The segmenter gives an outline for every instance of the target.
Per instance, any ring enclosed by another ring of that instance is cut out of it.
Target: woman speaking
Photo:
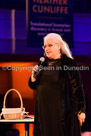
[[[29,80],[29,84],[30,88],[38,90],[36,91],[35,106],[35,111],[34,132],[34,136],[81,136],[81,132],[80,128],[85,120],[85,100],[83,87],[79,71],[74,69],[72,70],[64,70],[63,68],[64,66],[73,67],[77,66],[75,61],[71,54],[70,50],[66,42],[62,39],[60,35],[55,33],[48,33],[44,38],[44,45],[43,45],[45,60],[41,63],[42,69],[41,69],[37,64],[32,71],[32,74]]]

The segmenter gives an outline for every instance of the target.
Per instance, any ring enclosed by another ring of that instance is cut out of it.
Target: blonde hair
[[[44,42],[45,41],[50,38],[51,39],[55,40],[55,42],[60,44],[60,48],[61,54],[65,54],[66,55],[70,58],[73,59],[72,54],[67,43],[65,42],[59,34],[55,33],[51,33],[47,34],[44,38]]]

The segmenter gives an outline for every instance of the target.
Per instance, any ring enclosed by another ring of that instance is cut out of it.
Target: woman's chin
[[[54,58],[50,55],[45,55],[50,59]]]
[[[54,56],[50,53],[46,54],[46,56],[50,59],[54,59]]]

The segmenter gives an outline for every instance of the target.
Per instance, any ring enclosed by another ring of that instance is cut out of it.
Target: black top
[[[38,82],[37,93],[38,110],[40,120],[39,123],[40,123],[41,131],[42,136],[59,136],[60,130],[60,123],[61,115],[60,111],[61,107],[60,98],[60,93],[59,76],[59,70],[57,70],[57,67],[60,66],[61,61],[60,60],[62,59],[57,59],[55,60],[51,59],[47,59],[47,66],[52,66],[48,68],[50,69],[43,68],[45,69],[42,72],[39,83]]]

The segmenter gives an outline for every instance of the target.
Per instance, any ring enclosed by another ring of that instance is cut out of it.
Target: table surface
[[[34,118],[25,118],[23,119],[11,120],[4,119],[0,119],[0,122],[5,122],[10,123],[8,122],[13,123],[34,123]]]

